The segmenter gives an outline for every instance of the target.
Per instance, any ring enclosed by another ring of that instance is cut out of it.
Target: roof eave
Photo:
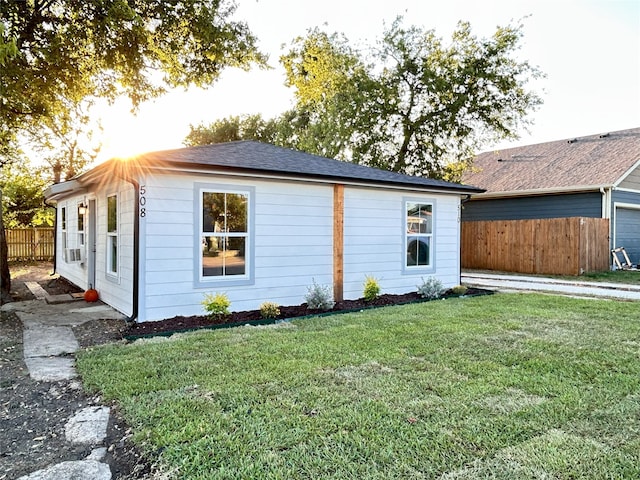
[[[56,202],[60,199],[65,197],[73,193],[81,193],[85,190],[77,180],[70,180],[60,183],[54,184],[47,188],[44,193],[44,197],[46,201]]]
[[[424,190],[435,192],[453,193],[463,195],[476,195],[486,190],[480,188],[461,184],[441,185],[427,185],[416,183],[367,179],[360,179],[349,177],[324,175],[320,174],[298,174],[290,172],[244,168],[237,168],[225,166],[205,164],[190,164],[187,168],[182,162],[166,162],[163,166],[147,167],[166,171],[201,173],[218,172],[226,172],[230,174],[275,179],[305,181],[314,180],[329,183],[340,183],[357,186],[371,186],[392,187],[413,190]]]
[[[613,185],[590,185],[586,186],[554,187],[549,188],[517,190],[498,192],[487,191],[473,196],[479,200],[499,198],[521,197],[564,194],[571,193],[579,193],[601,191],[604,189],[608,189],[613,188]]]

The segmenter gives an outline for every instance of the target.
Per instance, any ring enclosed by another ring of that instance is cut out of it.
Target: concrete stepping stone
[[[65,426],[65,436],[67,440],[72,443],[89,444],[95,445],[101,443],[106,437],[110,412],[110,408],[105,406],[95,406],[93,407],[87,407],[79,411],[69,420]]]
[[[51,382],[70,380],[78,376],[75,368],[75,362],[73,358],[57,357],[25,357],[25,363],[32,379],[36,381]]]
[[[25,358],[54,356],[74,353],[79,349],[79,345],[71,327],[65,326],[52,326],[38,324],[31,325],[23,330],[23,346]]]
[[[110,480],[112,476],[109,465],[107,464],[92,460],[83,460],[79,461],[69,461],[60,463],[19,478],[18,480]]]

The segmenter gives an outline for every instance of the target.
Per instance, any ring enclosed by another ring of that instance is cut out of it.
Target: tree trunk
[[[2,299],[0,303],[5,303],[5,299],[10,298],[11,278],[8,263],[8,247],[4,228],[2,206],[2,191],[0,188],[0,295]]]

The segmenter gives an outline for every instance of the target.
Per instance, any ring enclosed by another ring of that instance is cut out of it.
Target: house
[[[537,219],[574,217],[606,218],[610,220],[610,249],[624,247],[634,263],[640,261],[640,128],[625,130],[482,153],[475,158],[474,171],[464,174],[463,182],[475,185],[487,190],[463,206],[462,221]]]
[[[377,277],[385,294],[415,291],[423,276],[437,276],[446,288],[460,283],[460,200],[482,191],[473,187],[398,174],[251,141],[242,141],[156,152],[129,159],[112,159],[69,181],[51,186],[45,197],[57,206],[56,272],[81,287],[97,289],[103,301],[131,318],[144,321],[204,313],[201,304],[205,293],[224,292],[229,296],[234,311],[257,309],[265,300],[288,306],[301,304],[312,282],[332,286],[336,299],[361,297],[365,275]]]

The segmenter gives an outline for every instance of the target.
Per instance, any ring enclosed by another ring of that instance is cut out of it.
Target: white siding
[[[57,209],[58,226],[56,234],[56,272],[68,280],[81,288],[88,289],[87,276],[87,263],[67,263],[65,259],[63,241],[63,235],[61,222],[62,218],[61,209],[66,207],[67,239],[67,248],[80,248],[78,233],[78,205],[83,202],[86,204],[84,195],[67,198],[57,203]],[[88,228],[85,224],[85,236]],[[83,249],[86,256],[86,246]]]
[[[266,300],[285,305],[301,304],[313,280],[322,285],[333,285],[333,185],[285,181],[234,178],[222,176],[188,174],[182,175],[154,175],[140,180],[144,198],[134,198],[134,189],[129,183],[122,181],[104,185],[89,194],[60,200],[58,207],[67,206],[69,247],[77,240],[77,204],[95,198],[96,208],[96,287],[102,300],[127,315],[133,312],[133,231],[138,202],[143,202],[144,214],[140,216],[140,276],[138,321],[168,318],[177,315],[198,315],[204,313],[201,302],[206,293],[223,292],[229,295],[234,311],[255,309]],[[403,293],[415,291],[422,277],[436,275],[447,288],[459,284],[459,199],[457,195],[434,194],[345,186],[344,213],[344,298],[361,298],[365,276],[372,275],[379,280],[383,293]],[[254,212],[251,236],[253,243],[253,281],[250,285],[228,284],[205,285],[197,283],[199,234],[196,187],[203,184],[251,188]],[[409,272],[404,268],[405,199],[424,201],[434,204],[433,270]],[[107,196],[118,193],[119,235],[118,239],[119,271],[115,279],[106,274],[107,222]],[[88,288],[86,264],[67,264],[62,261],[60,228],[58,234],[58,272],[83,288]]]
[[[103,301],[126,315],[131,315],[133,311],[133,225],[136,206],[133,186],[124,181],[101,186],[95,193],[96,199],[96,272],[95,287]],[[107,223],[107,197],[116,193],[118,197],[117,209],[118,217],[118,274],[116,278],[106,274]]]
[[[332,284],[332,238],[333,190],[331,186],[313,185],[291,182],[256,181],[205,176],[179,176],[147,178],[144,183],[146,192],[145,215],[141,220],[144,262],[141,271],[144,285],[141,285],[140,321],[168,318],[177,315],[203,314],[201,302],[206,293],[223,292],[229,296],[234,310],[256,309],[263,301],[273,301],[283,305],[301,304],[313,279],[322,284]],[[254,285],[195,287],[194,276],[199,261],[194,258],[195,245],[199,240],[198,225],[194,225],[194,186],[198,183],[255,187],[254,262]]]
[[[365,277],[369,275],[378,279],[383,293],[399,294],[415,291],[417,286],[422,282],[422,277],[435,276],[448,288],[459,284],[459,197],[454,195],[440,195],[424,193],[414,193],[347,187],[345,191],[344,270],[344,298],[351,299],[362,297]],[[427,202],[434,202],[434,271],[409,273],[404,271],[403,264],[406,255],[404,251],[405,213],[404,198],[421,199]]]

